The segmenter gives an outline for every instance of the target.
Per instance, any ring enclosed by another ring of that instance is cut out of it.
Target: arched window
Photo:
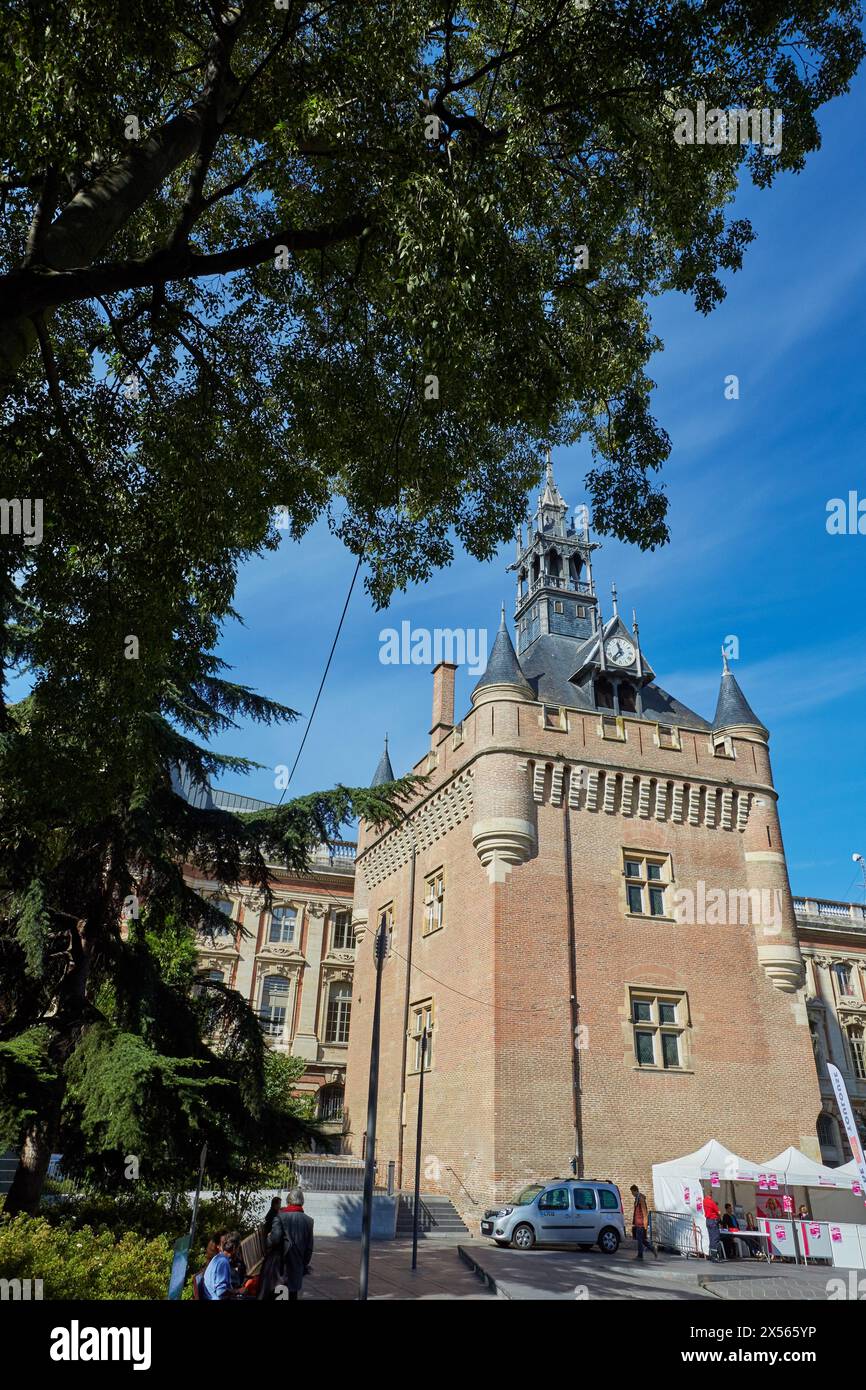
[[[840,996],[846,996],[851,995],[852,991],[851,976],[851,967],[847,962],[837,961],[832,964],[831,969],[836,981],[838,992]]]
[[[332,949],[337,950],[344,950],[351,949],[354,945],[354,936],[352,928],[350,911],[345,909],[333,909],[331,918],[332,926]]]
[[[834,1150],[837,1148],[837,1141],[834,1122],[831,1116],[827,1112],[822,1112],[817,1121],[817,1131],[819,1142],[822,1148]]]
[[[263,1031],[268,1037],[278,1037],[282,1035],[287,1014],[290,984],[286,977],[279,975],[268,975],[263,979],[259,1017]]]
[[[333,1083],[319,1088],[317,1099],[318,1117],[320,1121],[336,1121],[342,1119],[343,1113],[344,1089],[341,1083]]]
[[[269,943],[289,944],[294,940],[297,915],[297,909],[289,904],[273,907],[269,932]]]
[[[335,982],[330,987],[327,1006],[325,1042],[330,1043],[348,1043],[349,1028],[351,1009],[351,985],[347,982]]]

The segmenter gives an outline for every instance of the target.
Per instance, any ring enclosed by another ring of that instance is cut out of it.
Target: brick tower
[[[376,929],[384,921],[392,942],[384,967],[377,1156],[397,1161],[401,1185],[412,1184],[421,1030],[432,1037],[425,1089],[422,1190],[446,1192],[465,1215],[474,1217],[485,1202],[511,1197],[528,1181],[576,1173],[650,1188],[652,1164],[695,1150],[711,1136],[756,1162],[794,1144],[819,1159],[815,1127],[820,1105],[802,985],[803,975],[768,749],[769,736],[725,664],[714,721],[693,712],[658,686],[635,620],[628,629],[616,610],[604,621],[592,575],[593,542],[587,525],[572,526],[549,465],[533,523],[517,539],[516,652],[503,616],[486,668],[462,722],[454,723],[454,666],[435,667],[430,748],[414,768],[430,777],[402,827],[381,833],[360,826],[354,917],[358,944],[349,1050],[344,1147],[354,1154],[364,1149]],[[386,753],[375,778],[391,775]]]

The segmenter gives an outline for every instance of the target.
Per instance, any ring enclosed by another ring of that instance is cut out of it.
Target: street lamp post
[[[374,946],[374,953],[376,976],[371,1045],[368,1101],[361,1243],[361,1262],[359,1276],[359,1301],[367,1301],[368,1294],[369,1260],[373,1202],[380,1037],[381,989],[382,968],[387,949],[387,931],[384,918],[379,927]]]
[[[420,1195],[420,1173],[422,1142],[424,1090],[424,1079],[428,1037],[426,1025],[420,1037],[420,1068],[418,1102],[416,1138],[415,1173],[414,1182],[412,1271],[417,1268],[417,1255]]]

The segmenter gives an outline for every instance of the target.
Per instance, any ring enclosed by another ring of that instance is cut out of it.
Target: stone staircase
[[[419,1239],[449,1241],[459,1241],[471,1238],[472,1234],[449,1199],[441,1195],[421,1193],[420,1201]],[[413,1231],[413,1193],[400,1192],[398,1196],[398,1208],[396,1234],[397,1238],[411,1238]]]

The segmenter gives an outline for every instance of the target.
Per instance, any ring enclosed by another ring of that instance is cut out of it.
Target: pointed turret
[[[384,744],[384,748],[371,782],[371,787],[376,787],[395,780],[395,778],[388,750],[388,737],[386,733]]]
[[[472,699],[474,705],[478,693],[489,687],[510,687],[523,696],[534,700],[534,693],[522,671],[506,626],[504,603],[501,612],[500,626],[489,657],[485,671],[472,691]]]
[[[727,657],[723,651],[723,668],[717,705],[712,728],[719,732],[728,732],[734,729],[741,729],[755,732],[765,740],[769,738],[769,732],[750,707],[735,677],[729,668]]]

